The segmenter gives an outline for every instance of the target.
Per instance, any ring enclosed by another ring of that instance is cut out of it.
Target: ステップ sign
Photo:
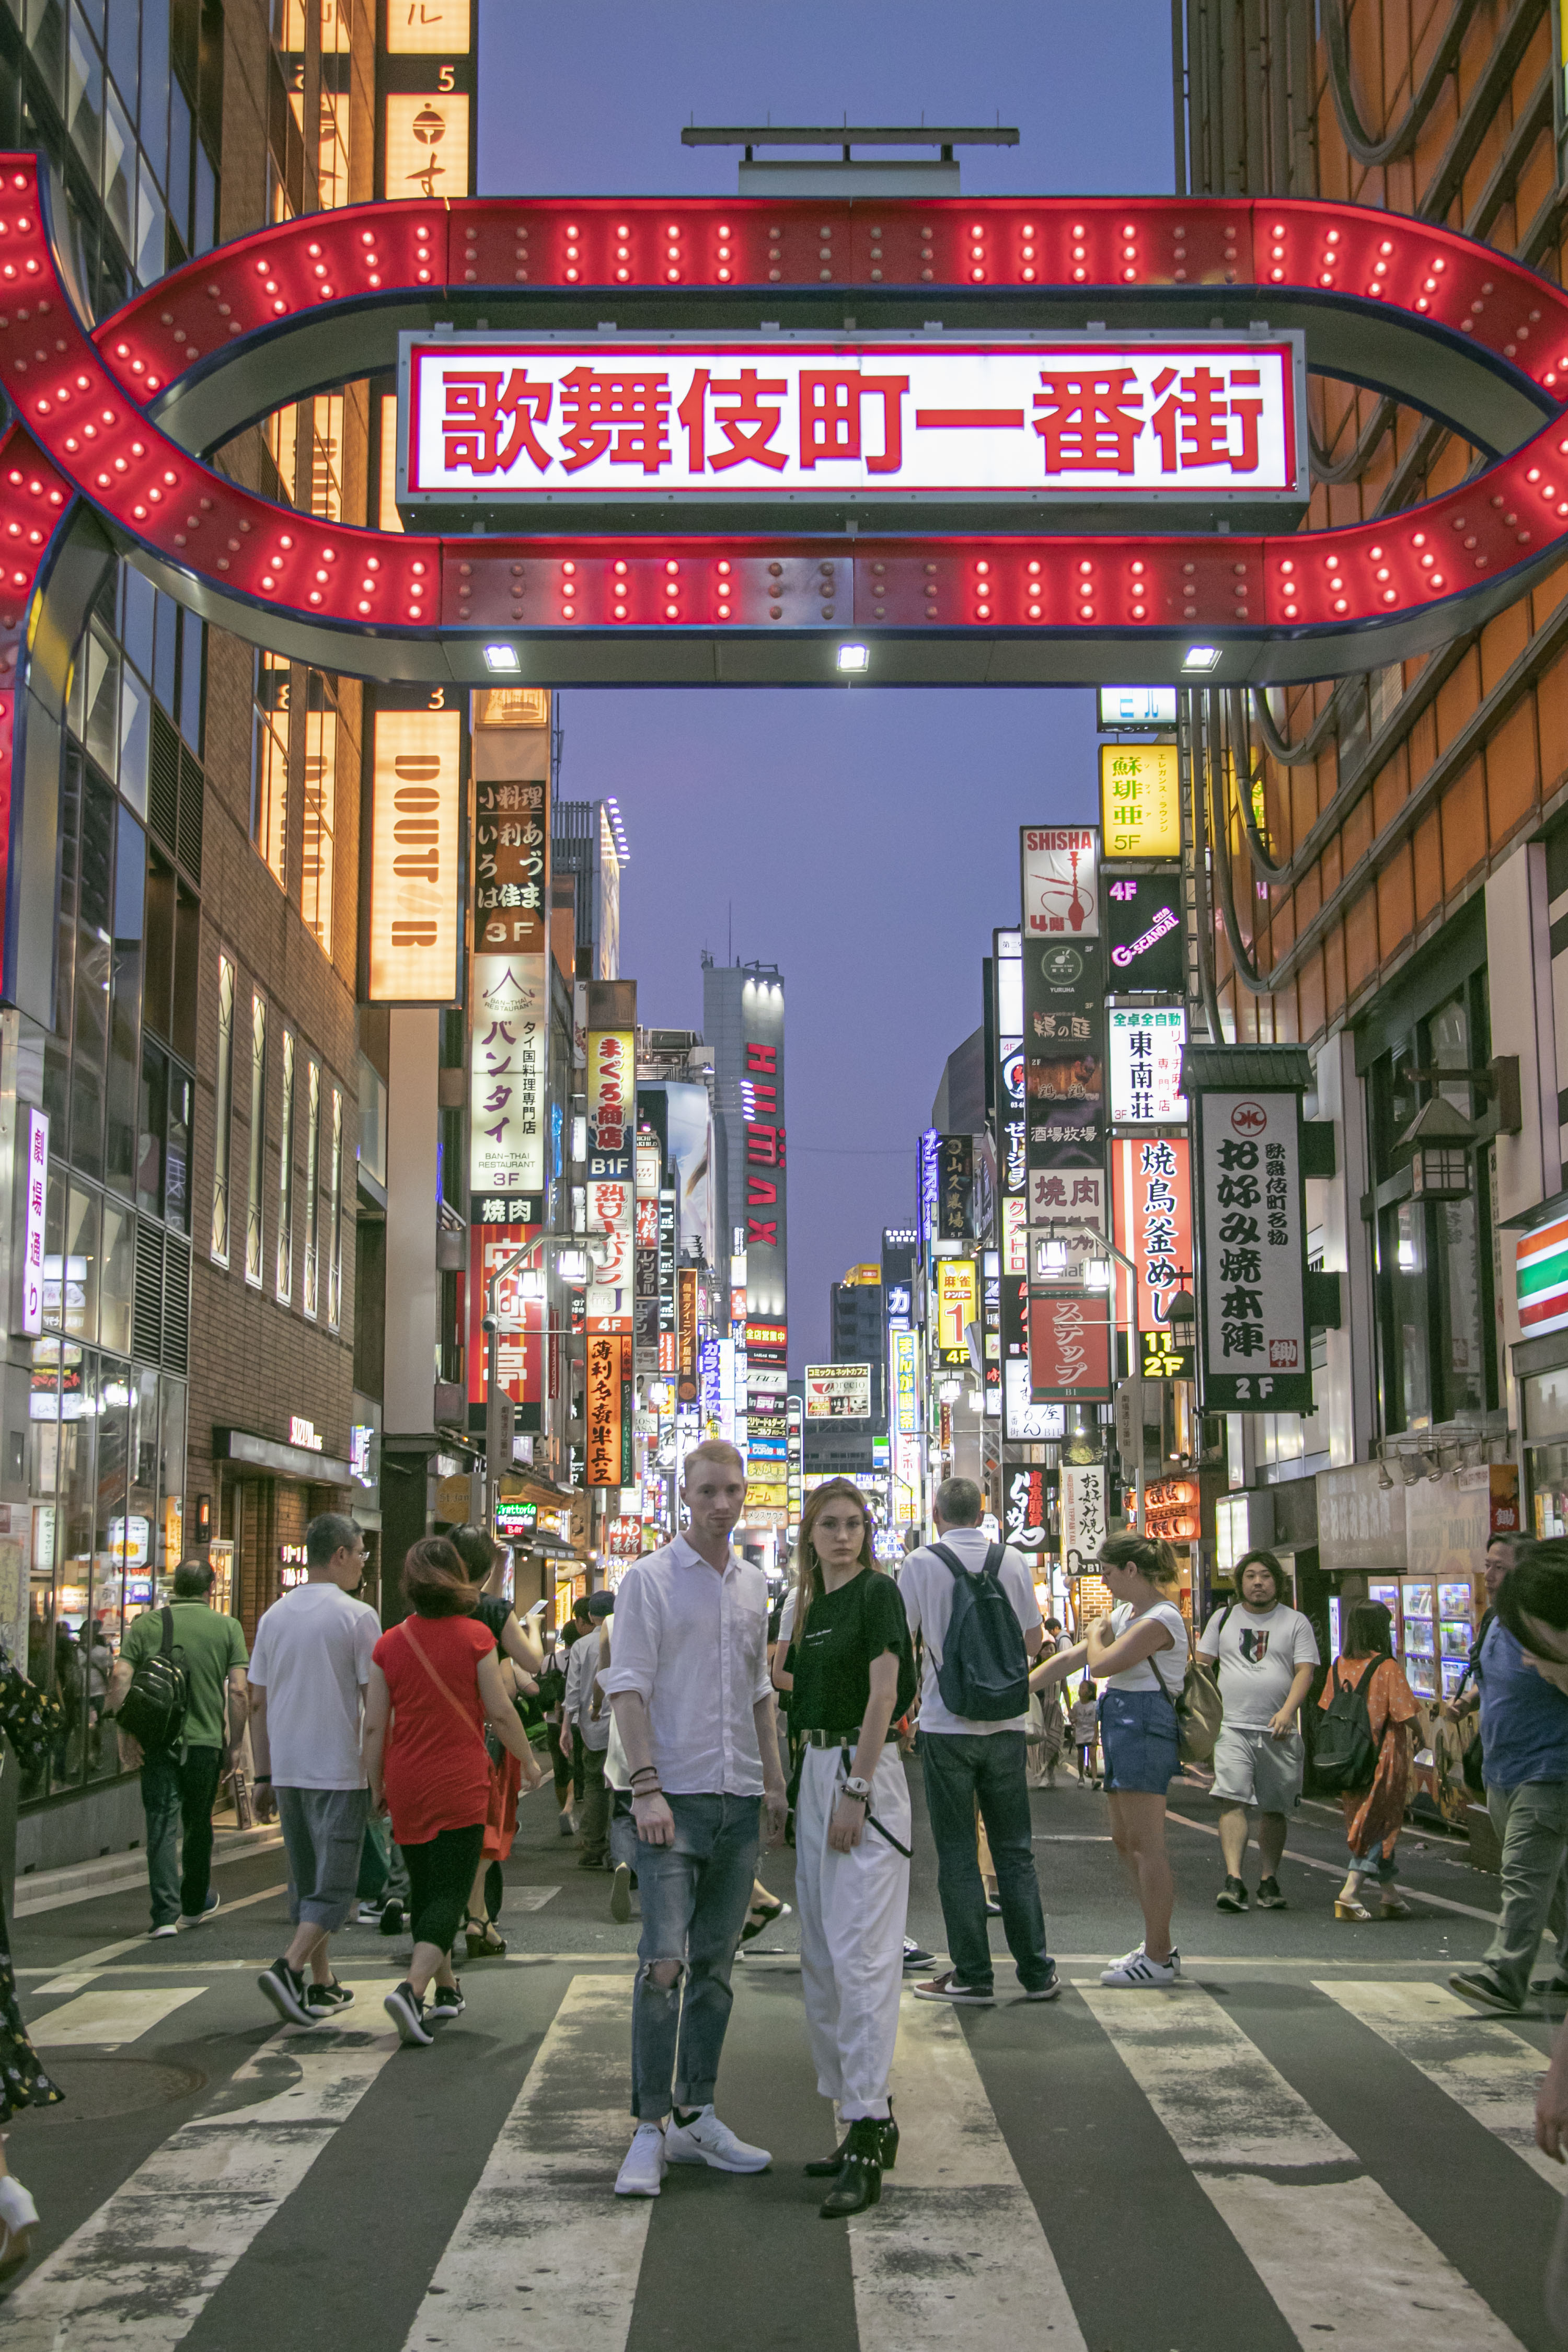
[[[1091,494],[1302,499],[1309,494],[1301,400],[1304,352],[1300,336],[957,339],[797,335],[773,331],[735,337],[602,336],[405,334],[400,364],[398,495],[400,505],[586,504],[660,498],[775,505],[843,495],[1010,502]]]

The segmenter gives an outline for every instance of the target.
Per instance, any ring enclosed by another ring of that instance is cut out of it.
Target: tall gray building
[[[756,961],[721,965],[703,956],[703,1035],[712,1054],[716,1156],[715,1186],[721,1244],[746,1256],[747,1322],[784,1324],[787,1321],[787,1232],[784,1065],[784,987],[777,966]]]

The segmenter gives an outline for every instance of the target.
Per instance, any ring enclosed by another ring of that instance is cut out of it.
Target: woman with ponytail
[[[1165,1845],[1166,1788],[1179,1768],[1179,1730],[1175,1704],[1184,1683],[1188,1654],[1187,1629],[1177,1604],[1179,1573],[1173,1551],[1165,1541],[1124,1532],[1109,1538],[1100,1551],[1098,1566],[1116,1604],[1110,1617],[1089,1622],[1085,1641],[1043,1663],[1030,1677],[1032,1687],[1048,1687],[1080,1668],[1102,1686],[1099,1722],[1112,1837],[1143,1911],[1145,1936],[1138,1947],[1100,1974],[1108,1987],[1145,1989],[1173,1984],[1180,1972],[1180,1957],[1170,1937],[1174,1887]]]

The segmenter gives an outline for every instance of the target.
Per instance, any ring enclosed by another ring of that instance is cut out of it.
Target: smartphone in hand
[[[527,1618],[533,1618],[542,1614],[549,1605],[548,1601],[544,1599],[540,1599],[531,1605],[525,1613]]]

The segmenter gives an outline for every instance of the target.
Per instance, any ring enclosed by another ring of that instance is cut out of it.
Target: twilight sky
[[[698,1027],[701,1022],[700,950],[736,955],[778,962],[786,980],[791,1371],[826,1352],[828,1285],[855,1262],[879,1255],[882,1227],[912,1220],[914,1150],[949,1051],[980,1023],[980,969],[994,928],[1018,920],[1017,826],[1094,815],[1093,697],[1081,690],[892,691],[864,687],[835,690],[574,690],[563,697],[563,792],[571,798],[618,795],[632,852],[622,900],[622,974],[637,978],[645,1024]],[[731,194],[736,152],[681,148],[681,124],[839,121],[1016,124],[1020,146],[963,155],[966,193],[1150,192],[1171,187],[1170,14],[1164,0],[1125,0],[1114,10],[1038,0],[791,0],[773,12],[698,0],[599,0],[563,15],[522,0],[481,0],[479,187],[490,193]]]

